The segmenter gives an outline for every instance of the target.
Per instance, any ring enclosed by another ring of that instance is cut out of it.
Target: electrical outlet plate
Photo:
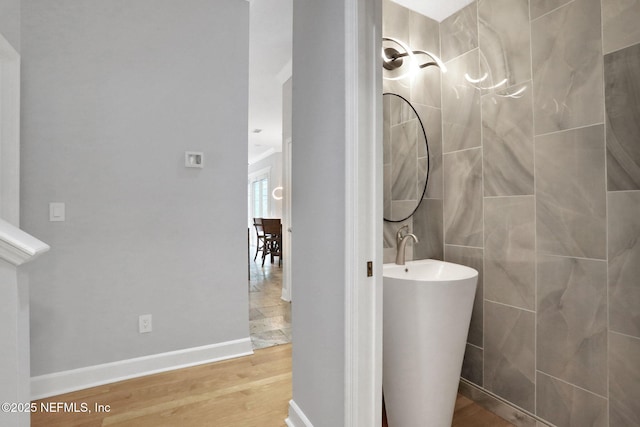
[[[140,315],[139,318],[139,333],[148,333],[152,331],[152,315],[150,314],[146,314],[144,315]]]

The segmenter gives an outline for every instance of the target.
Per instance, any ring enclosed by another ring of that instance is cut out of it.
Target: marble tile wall
[[[474,49],[450,61],[447,65],[448,71],[442,76],[442,121],[443,151],[447,153],[481,146],[480,92],[466,79],[464,75],[469,75],[476,79],[479,75],[479,61],[478,50]]]
[[[432,150],[439,175],[425,203],[411,220],[411,227],[422,240],[412,253],[417,258],[439,257],[473,267],[481,271],[461,377],[532,416],[525,421],[512,421],[517,425],[547,424],[562,427],[601,427],[640,426],[640,187],[640,0],[477,0],[439,24],[439,50],[449,72],[428,80],[441,82],[441,98],[423,82],[394,86],[419,101],[432,129],[439,117],[442,123],[439,150]],[[394,4],[386,29],[397,28],[396,37],[411,37],[418,32],[435,44],[431,21],[421,32],[410,23],[421,19]]]
[[[485,306],[485,313],[484,386],[488,390],[530,412],[535,412],[535,313],[500,304],[486,301]]]
[[[531,24],[531,42],[534,96],[535,131],[537,135],[603,122],[604,106],[601,27],[600,0],[575,0],[534,20]]]
[[[425,196],[412,218],[402,222],[384,222],[384,262],[394,262],[396,251],[395,237],[397,230],[405,224],[409,225],[409,230],[418,237],[419,243],[407,245],[406,260],[431,258],[444,259],[443,204],[443,168],[441,86],[441,72],[435,67],[424,68],[416,77],[397,80],[383,79],[383,91],[397,94],[411,102],[424,126],[429,148],[429,179]],[[422,189],[411,187],[410,176],[424,176],[427,169],[427,153],[419,132],[415,147],[406,147],[406,157],[402,157],[400,152],[389,157],[387,140],[392,137],[385,135],[385,157],[396,159],[397,165],[385,164],[384,168],[385,180],[385,212],[411,212],[411,204],[402,201],[388,202],[391,198],[400,200],[411,195],[403,193],[421,193]],[[440,35],[438,22],[401,6],[389,0],[383,0],[383,36],[397,38],[408,44],[415,50],[424,50],[440,56]],[[411,163],[410,151],[415,152],[418,163]],[[396,182],[396,186],[391,186],[389,182]]]
[[[538,251],[542,253],[600,259],[606,259],[606,202],[604,125],[597,125],[548,134],[536,137],[535,144],[535,164],[537,227]]]
[[[484,297],[488,300],[530,310],[535,310],[535,233],[534,196],[529,196],[515,197],[486,198],[484,214],[484,270],[486,285],[484,289]]]
[[[606,54],[637,44],[640,39],[640,27],[638,23],[640,20],[640,0],[602,0],[603,47],[604,54]]]

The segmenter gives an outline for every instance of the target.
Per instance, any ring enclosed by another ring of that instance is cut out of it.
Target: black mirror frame
[[[396,219],[388,219],[383,217],[384,221],[392,223],[397,223],[405,221],[413,216],[417,210],[420,206],[426,194],[429,177],[430,165],[430,157],[429,146],[427,137],[425,129],[421,119],[419,115],[411,103],[411,102],[402,96],[395,93],[389,92],[385,92],[382,96],[389,95],[395,96],[406,102],[411,108],[415,114],[417,118],[424,137],[426,147],[427,157],[427,165],[426,176],[423,190],[421,196],[412,212],[404,218],[395,220]]]

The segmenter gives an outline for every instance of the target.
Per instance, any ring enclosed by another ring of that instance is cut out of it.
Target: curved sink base
[[[447,427],[451,425],[476,288],[478,272],[471,268],[435,260],[408,261],[404,266],[386,263],[383,268],[384,278],[383,317],[383,388],[389,427]]]

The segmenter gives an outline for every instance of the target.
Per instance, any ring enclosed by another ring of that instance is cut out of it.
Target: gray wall
[[[22,227],[53,246],[51,252],[29,268],[31,285],[32,375],[39,375],[136,357],[249,337],[246,267],[246,206],[248,30],[248,3],[235,0],[208,1],[130,0],[29,0],[23,1]],[[183,168],[185,150],[204,151],[205,169]],[[48,202],[66,202],[66,222],[48,222]],[[138,315],[153,314],[153,333],[137,334]],[[224,44],[224,61],[219,55]]]
[[[20,16],[21,4],[20,0],[0,0],[0,32],[5,38],[14,48],[19,54],[21,49],[20,24]]]
[[[315,427],[341,426],[344,422],[344,406],[345,324],[344,315],[345,293],[345,247],[344,243],[345,205],[345,83],[344,68],[325,59],[333,57],[341,58],[345,56],[344,23],[345,2],[339,0],[319,1],[311,0],[294,1],[293,90],[293,148],[292,250],[295,254],[295,261],[292,265],[292,282],[294,286],[294,302],[292,306],[293,360],[293,399]]]
[[[640,155],[638,149],[640,113],[637,77],[640,72],[640,1],[582,0],[548,2],[520,0],[478,0],[440,24],[441,53],[450,70],[442,79],[445,259],[473,266],[483,273],[484,286],[479,286],[462,376],[487,390],[557,426],[615,426],[640,425],[640,322],[640,269]],[[487,72],[488,79],[474,86],[463,78],[465,72],[477,78]],[[486,89],[506,78],[508,83],[493,89]]]

